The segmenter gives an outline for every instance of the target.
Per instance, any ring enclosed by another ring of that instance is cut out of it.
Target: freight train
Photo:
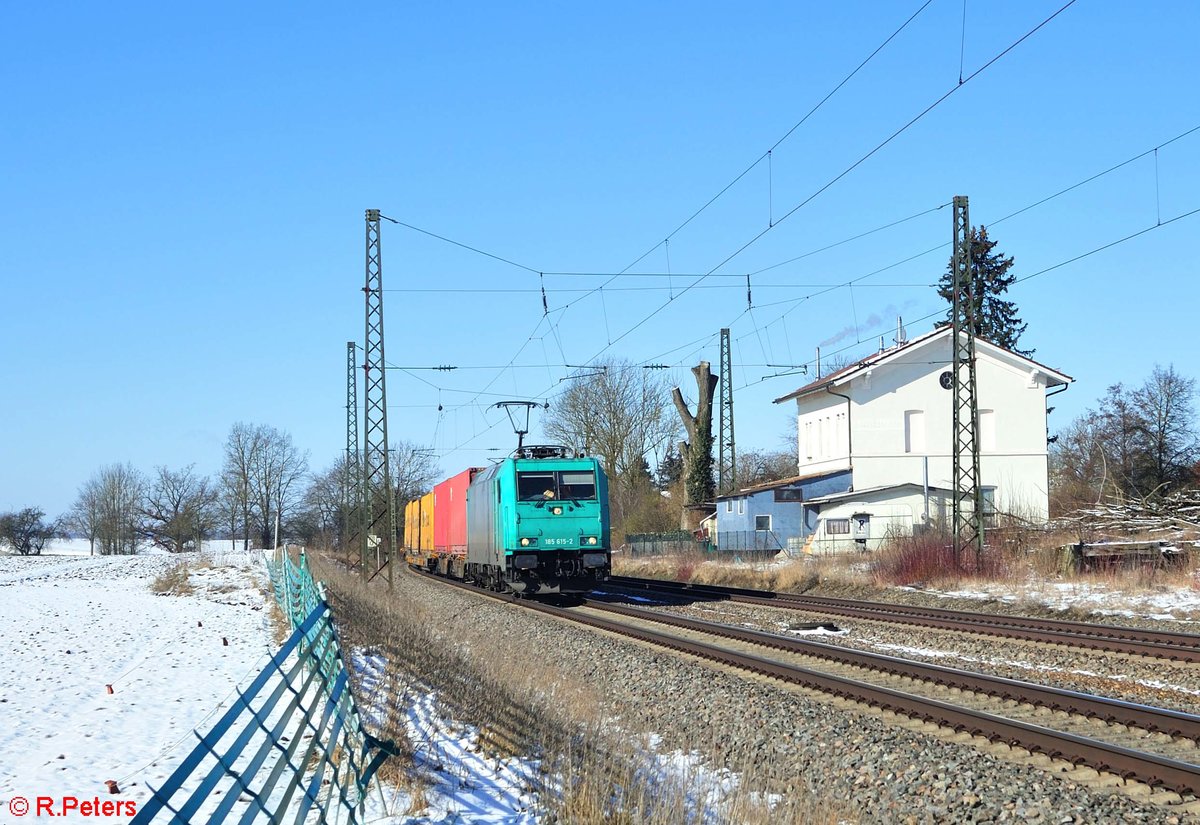
[[[433,491],[405,505],[404,542],[406,560],[412,567],[474,583],[480,587],[526,595],[587,592],[610,575],[609,520],[607,478],[597,458],[572,456],[566,448],[554,446],[523,446],[510,457],[487,468],[470,468],[434,486]]]

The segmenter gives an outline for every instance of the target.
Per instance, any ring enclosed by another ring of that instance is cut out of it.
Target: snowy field
[[[0,673],[0,820],[12,822],[10,803],[18,797],[114,801],[143,802],[150,795],[145,783],[159,785],[196,743],[191,730],[209,723],[230,699],[235,687],[264,666],[273,645],[260,583],[266,577],[257,554],[208,554],[215,565],[192,573],[193,593],[184,596],[155,594],[149,587],[157,576],[184,558],[195,562],[197,554],[87,557],[87,543],[72,542],[64,554],[26,557],[0,555],[0,654],[10,665]],[[57,821],[121,822],[128,816],[102,817],[75,815]],[[115,780],[121,793],[111,796],[105,782]],[[20,821],[49,821],[31,812]]]

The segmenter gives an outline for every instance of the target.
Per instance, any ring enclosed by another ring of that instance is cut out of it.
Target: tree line
[[[132,554],[146,544],[173,553],[199,548],[202,541],[221,538],[243,548],[273,546],[277,528],[281,539],[295,539],[307,544],[335,544],[346,532],[346,458],[340,457],[329,468],[310,474],[308,453],[297,448],[290,434],[269,425],[238,423],[232,426],[224,445],[220,472],[211,477],[198,472],[193,464],[178,468],[159,466],[146,473],[127,463],[113,463],[97,469],[80,487],[69,511],[50,521],[40,507],[29,507],[0,515],[0,543],[23,555],[38,555],[53,537],[65,534],[87,539],[92,555]],[[429,489],[438,473],[428,452],[402,441],[391,448],[397,500],[404,501]]]
[[[1062,512],[1105,499],[1143,499],[1200,483],[1200,447],[1194,403],[1196,380],[1179,374],[1173,365],[1157,366],[1140,386],[1130,388],[1120,383],[1110,386],[1096,406],[1087,410],[1057,434],[1051,448],[1051,487],[1056,511]]]

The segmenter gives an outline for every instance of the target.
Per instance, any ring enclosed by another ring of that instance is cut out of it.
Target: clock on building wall
[[[953,373],[948,370],[942,372],[939,376],[939,383],[942,388],[949,390],[953,387],[954,380]]]

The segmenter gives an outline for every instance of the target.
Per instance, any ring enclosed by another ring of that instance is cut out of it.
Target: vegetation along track
[[[605,583],[605,589],[655,592],[670,596],[688,596],[704,600],[724,600],[825,614],[1027,640],[1187,662],[1200,662],[1200,635],[1089,623],[983,613],[815,596],[806,596],[755,590],[615,576]]]
[[[509,601],[533,610],[857,702],[1067,762],[1188,795],[1200,794],[1200,767],[1178,756],[1199,753],[1200,717],[1182,713],[915,662],[623,606],[586,601],[578,608],[569,608],[488,592],[451,580],[438,580],[483,596]],[[813,666],[763,656],[743,649],[751,645],[781,649],[787,658],[833,663]],[[697,636],[723,636],[742,648],[718,646]],[[953,701],[911,692],[919,681],[935,687],[930,691]],[[684,631],[678,635],[654,629],[651,624],[669,624]],[[855,677],[872,670],[885,677],[871,681]],[[1105,741],[1078,732],[1107,732]],[[1037,718],[1039,722],[1026,721],[1017,717]]]

